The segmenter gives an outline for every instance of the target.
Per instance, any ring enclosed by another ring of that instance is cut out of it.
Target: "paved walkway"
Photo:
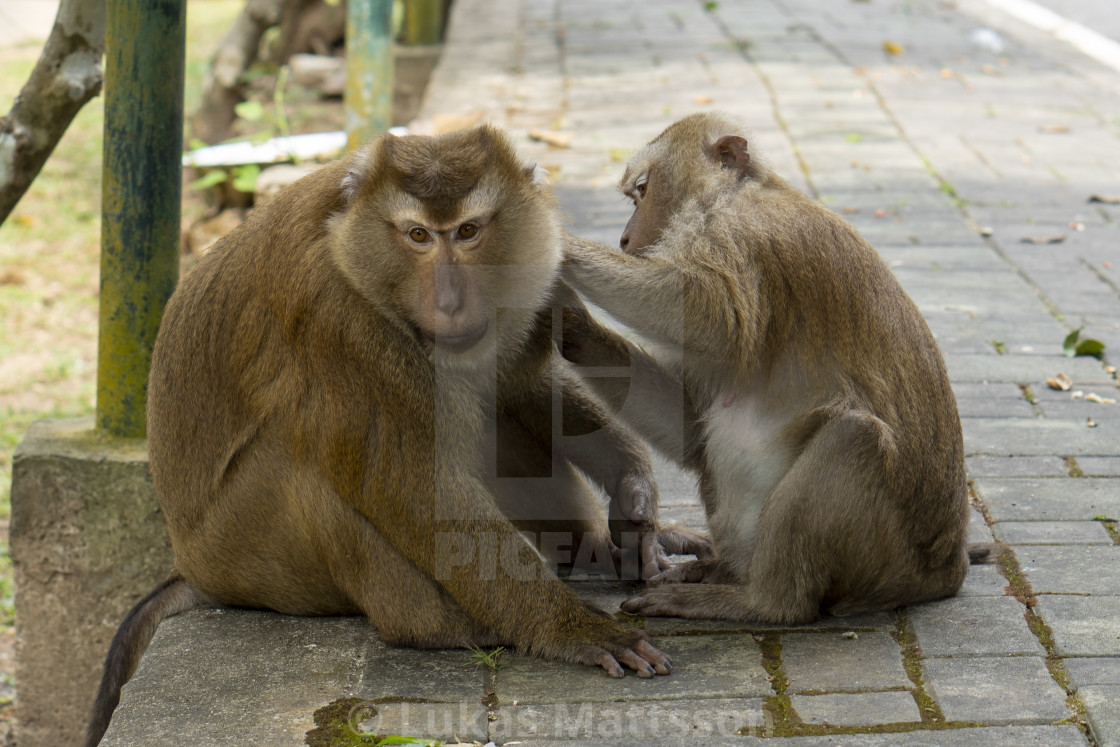
[[[973,537],[1008,543],[997,565],[974,566],[959,596],[942,602],[795,629],[650,618],[644,625],[680,666],[670,677],[614,681],[593,670],[505,655],[497,673],[471,667],[470,653],[387,650],[360,620],[301,620],[259,613],[192,613],[165,623],[126,696],[108,744],[155,743],[158,730],[183,742],[302,743],[315,711],[320,736],[349,724],[384,732],[541,744],[735,744],[777,735],[811,745],[1120,745],[1120,407],[1089,398],[1120,398],[1115,377],[1093,358],[1065,358],[1061,341],[1073,327],[1106,342],[1115,362],[1120,351],[1120,204],[1088,201],[1092,195],[1120,195],[1120,76],[1038,30],[1011,20],[982,1],[830,2],[807,0],[722,0],[710,4],[673,0],[457,0],[449,42],[427,97],[426,115],[482,113],[517,133],[525,154],[551,169],[576,233],[615,243],[629,212],[613,187],[628,153],[687,112],[719,108],[742,119],[753,132],[752,147],[796,184],[846,216],[877,246],[926,316],[942,347],[959,400],[975,502]],[[690,481],[666,469],[662,486],[668,520],[703,522]],[[610,609],[629,592],[615,583],[581,584],[581,592]],[[570,149],[555,149],[520,136],[551,128],[573,135]],[[999,56],[970,40],[977,28],[995,28],[1006,46]],[[1073,379],[1073,391],[1051,391],[1045,381],[1061,372]]]

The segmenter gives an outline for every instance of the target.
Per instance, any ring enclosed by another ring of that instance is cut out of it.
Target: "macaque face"
[[[435,360],[467,365],[514,343],[503,337],[522,334],[518,324],[497,326],[497,314],[517,309],[526,324],[543,302],[560,269],[559,227],[541,170],[521,163],[502,137],[484,128],[435,140],[416,136],[383,139],[372,153],[356,156],[342,189],[349,203],[333,225],[337,263],[359,292],[431,344]]]
[[[649,163],[639,163],[635,169],[628,169],[619,189],[634,202],[634,211],[625,228],[620,241],[620,248],[628,254],[639,255],[659,240],[663,227],[667,223],[668,207],[665,203],[665,185],[658,183],[657,175],[653,173]]]
[[[406,217],[393,221],[400,246],[408,255],[418,280],[413,320],[423,335],[437,346],[451,353],[462,353],[474,347],[487,336],[492,312],[484,268],[478,267],[478,260],[487,254],[484,249],[488,243],[493,215],[465,216],[463,222],[440,223],[424,220],[424,216]]]

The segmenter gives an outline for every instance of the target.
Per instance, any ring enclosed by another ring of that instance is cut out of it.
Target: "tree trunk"
[[[266,30],[280,22],[285,0],[247,0],[245,8],[223,40],[213,59],[204,84],[203,101],[191,119],[192,135],[211,145],[229,136],[230,128],[236,117],[235,106],[245,99],[241,77],[258,57],[261,38]]]
[[[100,92],[102,83],[102,62],[105,34],[105,0],[61,0],[54,27],[35,67],[8,114],[0,119],[0,224],[4,221],[26,191],[82,106]]]

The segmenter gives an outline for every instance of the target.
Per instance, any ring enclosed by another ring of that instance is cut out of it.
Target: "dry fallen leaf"
[[[896,56],[904,53],[904,49],[900,44],[888,40],[883,42],[882,49],[888,54]]]
[[[1070,393],[1072,399],[1083,399],[1085,396],[1084,392],[1080,390],[1075,390]]]
[[[846,207],[842,208],[842,212],[846,214],[857,214],[860,212],[860,208]]]
[[[1088,417],[1086,423],[1087,427],[1091,428],[1095,428],[1098,424],[1090,417]]]
[[[1072,221],[1068,224],[1070,228],[1075,231],[1081,232],[1085,230],[1085,225],[1082,223],[1076,221]]]
[[[1053,134],[1066,133],[1070,132],[1069,126],[1065,125],[1056,124],[1054,125],[1044,125],[1039,127],[1039,131],[1042,133]]]
[[[470,129],[483,119],[484,113],[477,110],[460,114],[437,114],[432,117],[429,127],[434,131],[430,134],[442,134],[463,129]]]
[[[1047,384],[1051,389],[1062,391],[1068,391],[1072,386],[1072,381],[1065,373],[1057,373],[1054,377],[1045,379]]]
[[[990,227],[984,226],[979,228],[979,232],[981,236],[991,236],[993,233],[993,229]]]
[[[1056,235],[1045,237],[1024,237],[1020,239],[1021,243],[1037,244],[1038,245],[1062,243],[1067,237],[1064,235]]]
[[[1105,372],[1111,375],[1117,374],[1117,367],[1110,365],[1104,367]]]
[[[1089,393],[1084,395],[1084,399],[1100,404],[1115,404],[1116,400],[1109,398],[1102,397],[1095,393]]]
[[[710,96],[703,95],[699,95],[693,98],[693,103],[698,104],[709,104],[713,102],[713,98]]]
[[[573,133],[567,132],[562,132],[534,129],[528,133],[531,140],[543,142],[553,147],[560,148],[569,148],[574,137]]]
[[[877,218],[882,218],[886,217],[886,210],[882,209],[878,209],[874,211],[874,216]]]
[[[1088,202],[1116,204],[1120,204],[1120,196],[1114,195],[1098,195],[1094,194],[1088,198]]]

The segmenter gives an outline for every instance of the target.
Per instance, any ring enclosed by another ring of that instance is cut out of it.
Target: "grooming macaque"
[[[629,560],[617,547],[631,535],[633,578],[666,569],[665,552],[704,552],[706,539],[681,529],[657,533],[655,488],[647,447],[612,421],[555,350],[549,299],[558,282],[563,239],[553,198],[534,167],[521,165],[504,134],[485,127],[435,138],[387,136],[290,186],[233,231],[186,276],[167,307],[153,356],[148,403],[148,440],[152,475],[169,527],[175,558],[173,576],[129,613],[112,643],[88,739],[96,744],[155,629],[162,618],[205,603],[260,607],[296,615],[366,614],[387,642],[422,647],[511,645],[541,657],[599,666],[618,678],[627,666],[643,677],[670,673],[671,662],[644,634],[586,606],[551,570],[558,564],[601,566]],[[609,495],[611,527],[584,475]]]
[[[671,126],[631,158],[620,186],[636,205],[617,250],[570,238],[563,275],[569,284],[647,340],[649,352],[601,327],[574,299],[567,300],[562,351],[568,359],[586,366],[630,367],[630,386],[620,415],[662,452],[697,474],[716,556],[668,569],[622,607],[631,613],[791,624],[809,622],[824,612],[847,615],[949,596],[961,586],[969,561],[965,540],[968,509],[960,422],[941,354],[919,311],[871,246],[847,222],[791,187],[749,152],[747,141],[733,124],[717,116],[696,114]],[[588,379],[608,401],[620,399],[612,379]]]

